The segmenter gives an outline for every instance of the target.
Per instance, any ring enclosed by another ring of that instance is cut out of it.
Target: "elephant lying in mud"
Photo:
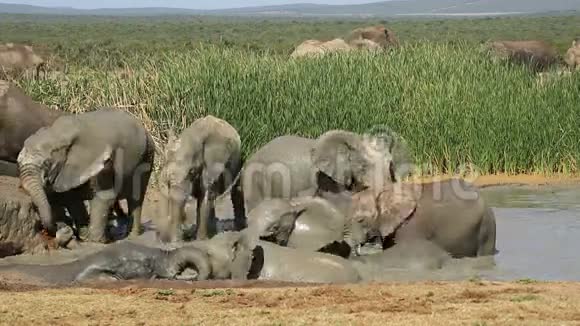
[[[166,151],[166,161],[160,176],[161,192],[165,197],[161,204],[161,216],[159,227],[161,240],[168,242],[180,240],[178,230],[186,221],[186,202],[190,196],[197,200],[196,211],[197,239],[202,240],[214,235],[215,230],[208,230],[210,219],[214,213],[214,202],[217,196],[224,193],[230,194],[237,219],[242,215],[243,201],[239,192],[235,189],[241,167],[241,142],[240,137],[235,128],[225,121],[210,115],[195,121],[177,137],[170,135]],[[190,223],[195,219],[191,216],[187,216]]]
[[[364,240],[363,235],[357,233],[353,236],[346,218],[345,214],[329,201],[319,197],[298,197],[290,200],[282,199],[270,199],[262,202],[248,214],[248,227],[244,232],[251,232],[264,240],[273,242],[279,245],[302,250],[327,252],[347,257],[350,253],[350,246],[354,243],[360,243]],[[339,244],[343,241],[349,248],[345,253],[344,246]]]
[[[141,279],[167,279],[172,280],[195,281],[214,279],[234,279],[241,280],[258,277],[253,275],[252,271],[260,271],[262,261],[254,260],[255,245],[251,246],[248,238],[239,233],[222,233],[209,240],[194,241],[185,246],[171,250],[150,247],[128,241],[124,241],[112,244],[99,251],[69,263],[54,265],[15,264],[0,266],[0,276],[6,274],[27,276],[47,284],[70,284],[94,281],[107,281]]]
[[[102,281],[144,279],[155,279],[205,280],[209,278],[211,272],[207,256],[204,252],[194,248],[182,248],[171,251],[167,251],[126,242],[122,242],[110,246],[96,253],[79,260],[64,264],[56,265],[9,265],[0,267],[0,274],[8,272],[20,274],[27,276],[45,283],[59,285],[79,283],[91,281]],[[196,273],[182,274],[186,269],[193,270]]]
[[[137,119],[125,112],[114,109],[101,109],[101,110],[74,115],[59,117],[50,127],[43,127],[25,141],[24,146],[17,159],[22,187],[30,196],[38,211],[43,226],[50,231],[55,231],[55,221],[48,197],[53,192],[62,193],[80,187],[86,198],[90,198],[90,214],[89,241],[106,242],[105,228],[109,213],[117,200],[126,199],[133,224],[131,236],[136,237],[140,232],[141,209],[153,164],[155,149],[153,139]],[[84,221],[78,221],[77,225],[81,225]]]
[[[358,225],[363,230],[363,234],[368,234],[373,231],[378,231],[384,239],[384,250],[398,243],[403,243],[408,240],[423,239],[430,240],[456,258],[494,255],[496,251],[496,226],[494,212],[487,205],[476,187],[460,179],[451,179],[443,181],[421,184],[395,184],[376,192],[370,189],[354,194],[352,222]]]
[[[274,139],[262,147],[247,159],[244,165],[241,182],[245,208],[247,214],[265,199],[274,198],[282,198],[286,199],[324,192],[340,193],[346,191],[358,191],[371,187],[380,187],[400,179],[409,173],[412,161],[407,145],[402,138],[390,131],[386,131],[370,135],[362,135],[347,131],[333,130],[325,133],[317,139],[312,139],[295,136],[282,136]]]

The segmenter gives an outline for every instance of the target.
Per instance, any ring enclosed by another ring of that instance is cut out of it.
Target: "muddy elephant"
[[[34,69],[35,73],[35,77],[38,77],[45,64],[44,59],[34,52],[32,46],[19,44],[8,43],[6,44],[0,44],[0,73],[11,73],[17,71],[25,71],[29,69]]]
[[[387,48],[398,47],[400,44],[398,39],[394,32],[390,29],[382,25],[372,26],[362,28],[358,28],[351,31],[345,39],[347,43],[352,45],[363,40],[371,41],[375,44],[377,44],[381,47],[386,49]]]
[[[554,65],[559,61],[557,52],[554,47],[545,41],[529,40],[525,41],[497,41],[488,43],[487,45],[490,50],[501,59],[505,59],[516,64],[523,64],[527,66],[531,69],[536,72],[545,70]]]
[[[335,207],[332,203],[321,197],[299,197],[288,200],[278,198],[265,200],[261,203],[248,214],[248,232],[254,232],[262,239],[283,246],[310,251],[330,252],[340,255],[340,253],[332,251],[335,242],[344,242],[349,245],[353,241],[359,244],[362,240],[363,236],[357,233],[361,240],[354,240],[345,214]],[[348,249],[347,256],[350,252]]]
[[[51,232],[55,232],[55,222],[47,194],[54,193],[61,193],[80,187],[90,201],[89,241],[106,242],[105,228],[109,212],[117,200],[126,199],[129,213],[133,223],[131,236],[135,238],[140,232],[141,209],[153,164],[154,158],[155,146],[152,138],[138,119],[123,111],[109,108],[104,108],[99,110],[75,115],[59,117],[50,127],[43,127],[25,141],[24,146],[17,159],[22,187],[30,196],[38,211],[43,227]]]
[[[236,187],[241,166],[241,142],[240,137],[235,128],[225,121],[210,115],[195,121],[180,134],[179,138],[170,135],[166,151],[165,165],[162,170],[160,177],[161,192],[164,196],[161,207],[160,238],[164,241],[173,241],[180,240],[178,229],[188,220],[196,220],[197,228],[197,239],[202,240],[215,235],[215,228],[209,229],[210,220],[214,213],[214,203],[217,196],[224,193],[231,196],[235,212],[243,210],[243,201]],[[192,210],[185,210],[186,203],[190,196],[197,200],[196,217],[187,216]],[[239,224],[239,216],[244,213],[235,213]]]
[[[580,37],[578,37],[572,42],[572,46],[568,49],[565,57],[565,61],[569,68],[573,70],[580,70]]]
[[[351,222],[359,225],[364,234],[369,234],[373,230],[378,231],[384,239],[384,249],[409,240],[423,239],[431,241],[445,250],[455,258],[495,255],[496,251],[496,226],[494,212],[485,202],[477,188],[461,179],[456,178],[448,180],[421,184],[403,183],[393,184],[379,191],[369,189],[353,195],[353,213]]]
[[[86,282],[143,279],[207,280],[211,272],[210,263],[206,253],[194,248],[182,248],[171,251],[166,251],[159,249],[124,241],[107,247],[99,252],[69,263],[54,265],[39,265],[25,264],[0,266],[0,274],[8,272],[25,275],[51,285],[67,285]]]
[[[289,135],[276,138],[265,145],[248,158],[243,167],[241,180],[246,212],[248,213],[266,198],[291,198],[325,192],[339,193],[345,191],[357,191],[371,187],[379,187],[384,184],[388,184],[407,175],[411,170],[412,158],[404,139],[389,130],[363,135],[348,131],[334,130],[325,133],[316,139],[312,139]]]
[[[0,81],[0,161],[16,163],[18,155],[22,148],[26,139],[42,127],[50,125],[60,116],[65,115],[65,111],[53,110],[46,106],[36,102],[19,88],[6,81]]]

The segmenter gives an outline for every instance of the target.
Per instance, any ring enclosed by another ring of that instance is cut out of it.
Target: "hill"
[[[535,14],[580,13],[580,1],[556,0],[547,1],[543,0],[395,0],[356,5],[321,5],[305,3],[301,4],[237,8],[218,10],[200,10],[169,8],[140,8],[82,10],[70,8],[53,8],[25,5],[0,3],[0,13],[21,14],[82,15],[113,16],[156,16],[179,15],[221,15],[266,16],[311,16],[322,17],[326,16],[375,17],[416,16],[489,16],[527,14]]]

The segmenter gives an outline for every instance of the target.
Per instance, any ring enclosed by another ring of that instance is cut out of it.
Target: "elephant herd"
[[[2,174],[16,174],[37,211],[42,227],[50,237],[66,227],[82,242],[110,242],[105,226],[112,215],[132,221],[130,240],[107,245],[105,250],[68,264],[52,266],[6,266],[0,270],[13,269],[56,283],[95,279],[166,278],[187,280],[249,278],[309,282],[354,282],[374,278],[366,272],[386,266],[419,266],[438,269],[454,258],[493,256],[496,252],[496,228],[494,215],[474,186],[460,179],[420,184],[405,182],[414,162],[406,142],[394,132],[386,129],[366,134],[343,130],[329,130],[315,139],[289,135],[276,137],[243,160],[241,153],[242,140],[236,129],[226,121],[213,116],[200,117],[178,135],[169,131],[157,182],[161,200],[153,220],[156,226],[156,244],[169,244],[176,249],[167,251],[133,243],[142,233],[141,214],[146,192],[153,187],[149,181],[156,159],[154,142],[148,131],[137,118],[120,109],[102,108],[79,114],[57,113],[33,101],[15,86],[0,81],[0,121],[5,127],[0,134],[3,168],[13,163],[16,168],[0,170]],[[224,199],[232,201],[234,226],[229,230],[217,230],[216,202]],[[119,203],[124,200],[127,204],[126,213]]]
[[[580,70],[580,39],[575,39],[565,55],[560,56],[554,47],[547,42],[539,40],[502,40],[485,42],[484,47],[494,57],[502,59],[518,64],[523,64],[536,72],[545,71],[551,67],[559,65],[565,65],[571,70]],[[291,58],[316,57],[331,53],[344,52],[363,49],[377,51],[399,47],[400,43],[393,30],[382,25],[354,29],[344,38],[336,38],[329,41],[307,40],[297,46],[291,54]]]

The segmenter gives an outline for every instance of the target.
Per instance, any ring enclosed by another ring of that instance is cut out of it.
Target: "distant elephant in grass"
[[[16,71],[25,71],[29,69],[34,69],[35,73],[35,77],[39,78],[41,70],[45,67],[45,62],[43,58],[36,54],[31,46],[19,44],[8,43],[6,44],[0,44],[0,73],[13,73]]]
[[[324,192],[340,193],[346,191],[356,192],[371,187],[376,188],[393,182],[409,174],[412,160],[408,147],[403,139],[391,131],[386,131],[365,135],[343,130],[333,130],[325,133],[317,139],[312,139],[295,136],[282,136],[274,139],[259,149],[246,160],[242,173],[241,182],[246,212],[248,213],[266,198],[282,198],[286,199]]]
[[[115,201],[121,199],[127,199],[129,213],[133,221],[131,236],[136,237],[140,232],[141,209],[154,160],[155,145],[151,136],[137,118],[119,110],[106,108],[101,110],[58,118],[51,126],[42,128],[26,140],[17,160],[23,189],[29,194],[38,211],[43,226],[51,232],[55,232],[55,222],[47,195],[53,192],[62,193],[81,186],[90,200],[90,214],[89,241],[106,242],[105,231],[108,214]]]
[[[544,41],[530,40],[524,41],[497,41],[487,43],[487,47],[498,57],[517,64],[523,64],[536,72],[545,70],[554,65],[559,61],[557,52],[553,46]]]
[[[580,70],[580,37],[578,37],[572,42],[572,46],[568,49],[565,57],[565,61],[569,68],[573,70]]]
[[[331,53],[344,52],[348,52],[353,48],[342,39],[334,39],[327,42],[316,40],[307,40],[297,46],[290,56],[291,58],[312,57],[319,57],[323,55]]]
[[[388,186],[381,190],[369,189],[353,195],[353,208],[352,223],[358,224],[363,230],[363,234],[368,234],[373,230],[379,231],[384,239],[384,248],[387,249],[395,244],[402,243],[409,240],[422,239],[429,240],[442,248],[456,258],[494,255],[496,251],[496,227],[495,216],[491,208],[487,205],[476,187],[460,179],[452,179],[443,181],[421,184],[408,184],[400,183]]]
[[[379,45],[381,48],[397,47],[400,45],[397,37],[393,31],[383,25],[379,25],[375,26],[371,26],[362,28],[353,29],[345,39],[349,44],[356,44],[356,41],[367,40]]]
[[[161,218],[159,225],[161,241],[173,241],[180,240],[178,229],[185,222],[186,214],[185,205],[190,195],[197,200],[196,212],[197,234],[197,239],[202,240],[212,236],[215,230],[208,230],[208,224],[214,213],[214,201],[219,194],[231,192],[236,218],[239,222],[243,203],[240,195],[236,188],[239,172],[241,168],[241,142],[240,137],[235,128],[225,121],[210,115],[195,121],[177,137],[170,135],[166,151],[166,161],[160,175],[161,192],[165,197],[161,203]],[[188,216],[189,221],[194,219]],[[186,211],[191,214],[191,209]]]

